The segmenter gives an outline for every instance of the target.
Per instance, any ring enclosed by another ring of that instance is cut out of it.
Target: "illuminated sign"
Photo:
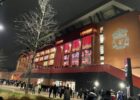
[[[91,36],[87,36],[83,38],[82,39],[82,49],[87,49],[91,47],[92,37]]]
[[[80,33],[81,36],[87,35],[91,33],[92,32],[92,28],[88,29]]]
[[[81,32],[80,35],[83,36],[93,33],[93,32],[97,32],[97,29],[93,28],[88,28],[90,29],[87,29]]]
[[[72,50],[73,52],[78,51],[79,51],[81,46],[81,42],[78,38],[77,40],[74,40],[72,46]]]
[[[66,43],[64,46],[64,52],[66,53],[70,53],[71,49],[71,43]]]

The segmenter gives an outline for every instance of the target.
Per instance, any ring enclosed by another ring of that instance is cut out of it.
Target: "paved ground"
[[[3,89],[13,91],[13,92],[24,93],[24,91],[22,89],[21,91],[19,87],[10,86],[4,85],[0,85],[0,88]],[[37,92],[35,95],[39,95],[43,96],[48,97],[48,93],[46,92],[42,92],[41,94],[37,94]],[[71,100],[81,100],[83,99],[71,98]],[[30,94],[34,95],[34,94],[30,93]],[[58,96],[57,98],[59,98]]]

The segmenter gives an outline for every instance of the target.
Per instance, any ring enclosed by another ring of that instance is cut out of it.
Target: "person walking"
[[[70,91],[69,87],[66,87],[64,94],[64,99],[62,100],[70,100]]]
[[[53,90],[53,86],[50,86],[49,91],[49,99],[51,96],[51,94]]]
[[[53,87],[53,98],[56,98],[57,88],[55,84]]]

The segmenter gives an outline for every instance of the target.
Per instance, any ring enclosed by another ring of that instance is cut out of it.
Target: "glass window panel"
[[[46,66],[48,66],[48,61],[45,61],[43,65]]]
[[[64,52],[66,53],[70,53],[71,49],[71,43],[66,43],[64,46]]]
[[[49,60],[49,65],[53,65],[54,64],[54,60]]]
[[[35,58],[35,60],[33,61],[38,62],[39,60],[39,58]]]
[[[102,65],[105,63],[103,61],[99,63]]]
[[[44,60],[48,60],[48,55],[46,55],[45,57],[44,55]]]
[[[104,35],[102,34],[100,34],[100,43],[104,43]]]
[[[53,54],[50,54],[49,59],[53,59],[55,56],[54,52]]]
[[[46,50],[45,53],[45,54],[49,54],[50,52],[50,50]]]
[[[65,55],[64,57],[64,61],[63,65],[65,66],[69,66],[69,55]]]
[[[72,54],[72,65],[77,66],[79,66],[79,52],[76,52]]]
[[[81,42],[80,39],[76,39],[78,40],[74,40],[72,44],[72,50],[73,52],[78,51],[79,51],[81,46]]]
[[[43,51],[39,53],[42,55],[44,55],[46,53]]]
[[[104,60],[104,56],[100,56],[100,60],[103,61]]]
[[[56,48],[55,47],[50,49],[50,53],[55,52],[56,52]]]
[[[100,27],[100,33],[103,33],[104,27],[102,27],[104,26]]]
[[[100,45],[100,54],[104,54],[104,46],[102,45]]]
[[[40,57],[40,61],[43,61],[44,60],[43,57]]]
[[[82,64],[84,65],[91,64],[91,53],[92,55],[91,50],[83,50],[82,53]]]
[[[91,36],[87,36],[83,38],[82,39],[82,49],[87,49],[91,47]]]

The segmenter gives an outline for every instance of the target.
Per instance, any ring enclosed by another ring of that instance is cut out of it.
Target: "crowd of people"
[[[100,89],[102,90],[96,90],[95,88],[93,89],[87,90],[89,89],[82,89],[82,88],[77,91],[74,91],[72,88],[71,89],[67,83],[67,86],[56,86],[55,84],[51,86],[47,86],[40,84],[29,84],[28,87],[29,87],[29,91],[33,94],[41,94],[42,92],[46,92],[48,93],[48,97],[51,98],[57,98],[55,97],[63,98],[63,100],[70,100],[72,98],[77,98],[83,100],[127,100],[127,98],[123,91],[120,91],[116,92],[112,90],[106,90]],[[12,85],[13,86],[18,87],[22,90],[24,90],[26,87],[26,82],[21,81],[7,80],[3,80],[5,79],[1,80],[0,79],[0,84],[8,85]],[[129,98],[129,100],[136,100],[133,98]]]

